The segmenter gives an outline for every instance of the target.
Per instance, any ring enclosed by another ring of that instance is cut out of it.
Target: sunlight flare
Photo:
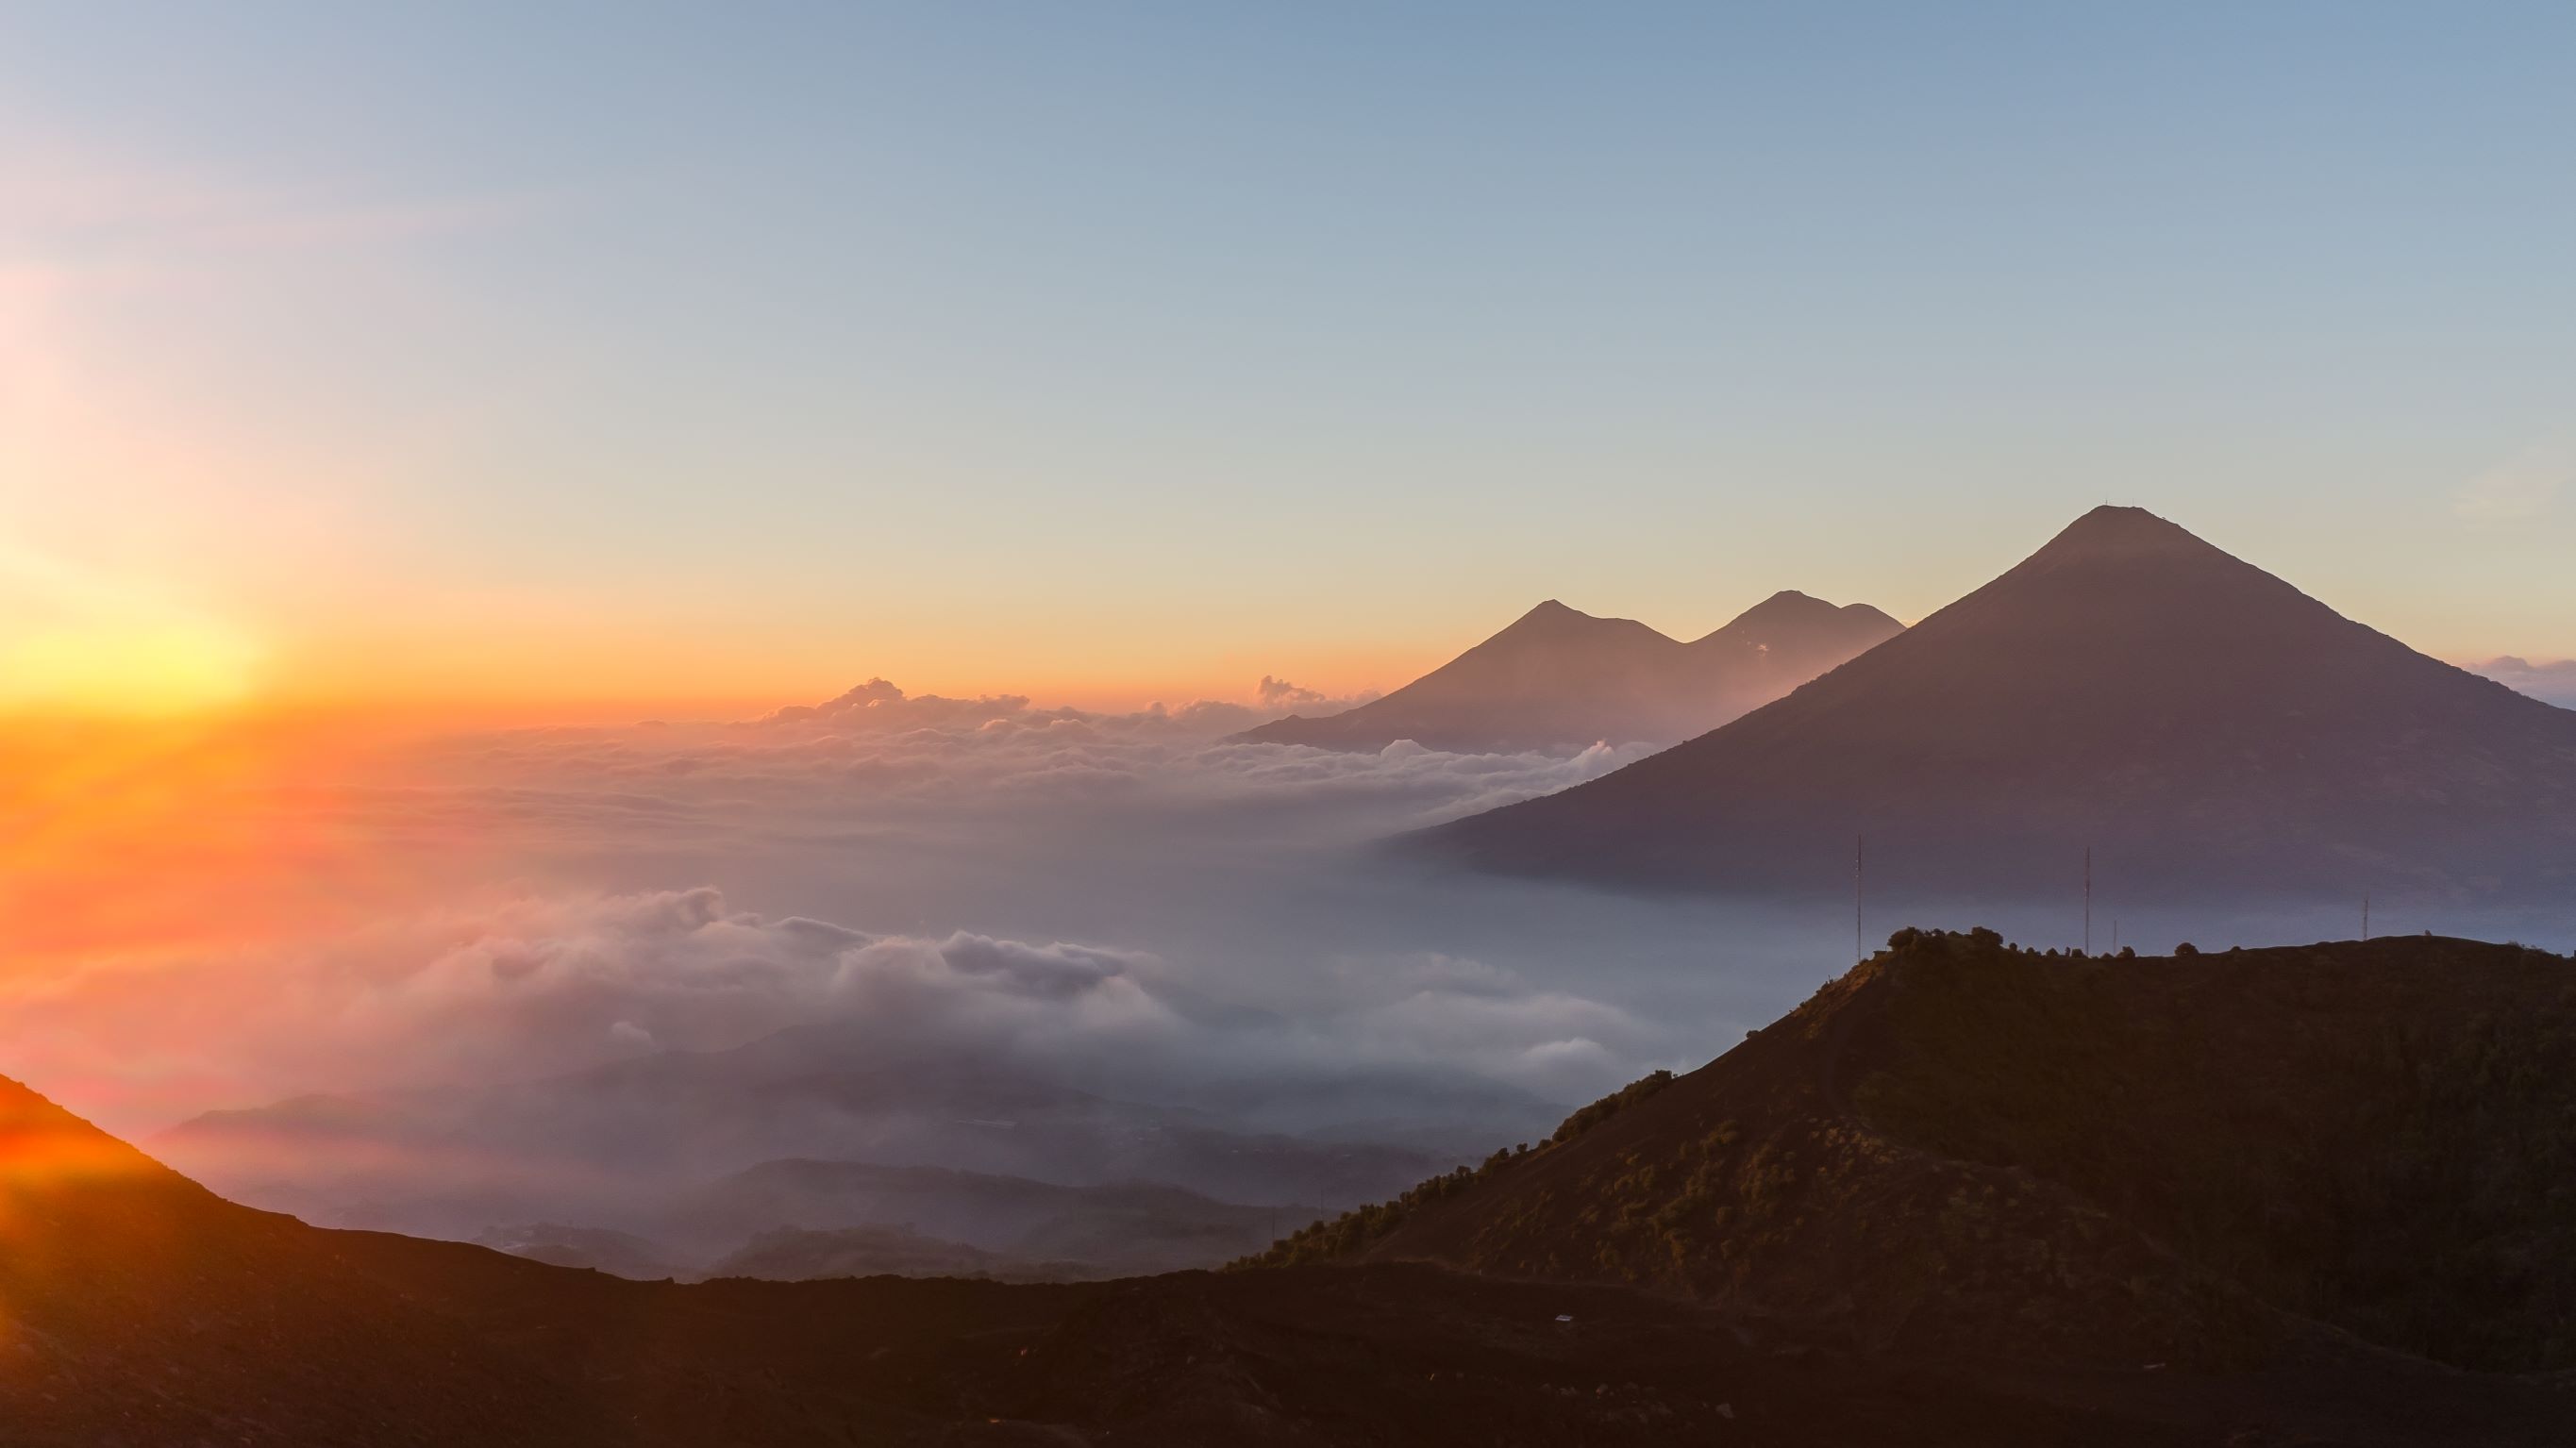
[[[204,610],[166,597],[153,589],[21,549],[0,549],[0,711],[150,717],[199,713],[240,704],[253,693],[263,650],[247,630]]]

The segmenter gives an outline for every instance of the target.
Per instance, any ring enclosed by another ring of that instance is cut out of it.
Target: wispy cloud
[[[219,254],[279,254],[363,247],[488,228],[529,212],[538,199],[519,195],[405,196],[353,195],[344,188],[226,176],[65,145],[23,140],[0,144],[0,233],[13,239],[0,263],[17,272],[72,279],[113,274],[123,268]]]
[[[2456,516],[2473,523],[2489,524],[2527,521],[2550,514],[2570,479],[2576,477],[2576,449],[2543,445],[2528,450],[2466,483],[2455,496],[2453,506]]]
[[[1264,675],[1258,684],[1257,697],[1263,707],[1278,708],[1329,704],[1328,697],[1320,691],[1298,685],[1288,680]]]

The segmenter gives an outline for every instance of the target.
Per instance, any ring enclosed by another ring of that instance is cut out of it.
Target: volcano
[[[2089,849],[2098,876],[2137,897],[2541,894],[2576,883],[2576,716],[2408,648],[2145,510],[2103,506],[2001,577],[1789,696],[1681,745],[1567,792],[1485,813],[1412,837],[1414,844],[1485,869],[1661,891],[1850,891],[1857,837],[1865,837],[1872,889],[2012,898],[2075,890]]]
[[[1290,716],[1245,732],[1243,740],[1372,752],[1403,738],[1453,753],[1578,749],[1594,743],[1670,743],[1703,732],[1764,703],[1902,631],[1896,620],[1866,604],[1838,606],[1796,591],[1781,591],[1700,640],[1684,643],[1635,620],[1595,617],[1551,599],[1438,669],[1381,698],[1325,718]]]

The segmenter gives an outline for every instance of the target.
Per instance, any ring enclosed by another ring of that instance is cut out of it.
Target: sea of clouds
[[[821,1023],[850,1063],[907,1061],[1193,1112],[1229,1129],[1394,1141],[1473,1157],[1655,1067],[1695,1067],[1792,1006],[1897,925],[1993,923],[2018,939],[2063,946],[2081,938],[2081,902],[1855,921],[1852,901],[1664,900],[1429,870],[1384,847],[1403,832],[1597,778],[1647,751],[1606,743],[1568,754],[1453,755],[1402,742],[1367,754],[1238,741],[1238,731],[1282,712],[1340,707],[1270,679],[1255,700],[1108,714],[993,698],[912,697],[883,681],[753,720],[441,733],[202,803],[241,830],[332,842],[314,864],[364,909],[254,939],[98,956],[0,977],[0,1067],[118,1130],[144,1137],[201,1112],[298,1098],[504,1087],[680,1052],[718,1052]],[[2183,937],[2261,943],[2351,934],[2341,918],[2214,918],[2124,919],[2122,939],[2153,950]],[[2381,919],[2381,930],[2452,924]]]
[[[1461,755],[1400,743],[1370,754],[1237,742],[1230,735],[1288,710],[1346,706],[1267,679],[1253,704],[1205,703],[1119,714],[1039,707],[1024,697],[916,698],[883,681],[757,720],[459,733],[413,741],[332,778],[224,805],[326,831],[400,889],[356,927],[207,949],[111,956],[5,986],[12,1069],[96,1105],[114,1125],[148,1131],[192,1112],[286,1098],[541,1078],[661,1051],[715,1051],[818,1019],[846,1023],[857,1049],[872,1039],[1150,1100],[1185,1101],[1215,1088],[1266,1101],[1270,1125],[1305,1130],[1348,1109],[1320,1086],[1335,1076],[1496,1088],[1555,1104],[1579,1102],[1653,1067],[1712,1055],[1729,1026],[1779,1003],[1781,993],[1709,964],[1761,949],[1715,939],[1704,910],[1551,888],[1425,876],[1380,848],[1390,835],[1599,777],[1645,751],[1606,743],[1571,754]],[[1803,986],[1823,976],[1828,950],[1798,965]]]
[[[1404,1082],[1450,1100],[1487,1086],[1554,1105],[1576,1104],[1653,1068],[1701,1063],[1848,966],[1858,945],[1912,920],[1854,920],[1850,903],[1640,899],[1567,886],[1429,872],[1382,846],[1402,832],[1597,778],[1647,751],[1605,743],[1571,754],[1451,755],[1402,742],[1368,754],[1236,741],[1238,731],[1283,712],[1341,707],[1274,679],[1249,703],[1204,703],[1119,714],[1041,707],[1022,697],[918,698],[875,679],[835,699],[750,720],[444,734],[373,753],[335,776],[207,805],[328,839],[384,894],[358,921],[208,948],[115,954],[0,979],[0,1046],[8,1070],[127,1131],[149,1132],[195,1112],[294,1097],[537,1079],[664,1051],[716,1051],[817,1019],[843,1023],[849,1037],[1150,1101],[1260,1100],[1266,1127],[1313,1130],[1349,1113],[1332,1081]],[[2342,920],[2129,920],[2123,938],[2151,949],[2189,935],[2257,942],[2350,934]],[[2073,944],[2082,920],[2072,896],[2063,908],[1967,912],[2036,943]]]

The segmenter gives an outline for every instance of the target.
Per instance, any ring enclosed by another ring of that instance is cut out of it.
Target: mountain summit
[[[1881,620],[1884,626],[1895,627],[1895,621],[1867,604],[1837,606],[1797,590],[1780,590],[1700,641],[1706,643],[1723,637],[1762,641],[1797,638],[1815,630],[1830,629],[1836,619]]]
[[[1243,740],[1374,751],[1401,738],[1460,753],[1575,748],[1598,742],[1669,743],[1713,728],[1902,631],[1901,624],[1867,604],[1842,607],[1790,590],[1777,594],[1704,638],[1686,644],[1634,620],[1596,617],[1549,599],[1452,661],[1393,693],[1342,713],[1321,718],[1287,717],[1246,732]]]
[[[2366,889],[2475,892],[2556,888],[2576,879],[2576,717],[2409,649],[2155,515],[2132,507],[2094,509],[2013,569],[1846,666],[1718,730],[1581,787],[1444,826],[1416,839],[1481,867],[1658,889],[1850,889],[1854,835],[1867,835],[1873,888],[2028,896],[2074,888],[2085,848],[2097,850],[2097,873],[2133,894],[2224,892],[2356,897]]]

